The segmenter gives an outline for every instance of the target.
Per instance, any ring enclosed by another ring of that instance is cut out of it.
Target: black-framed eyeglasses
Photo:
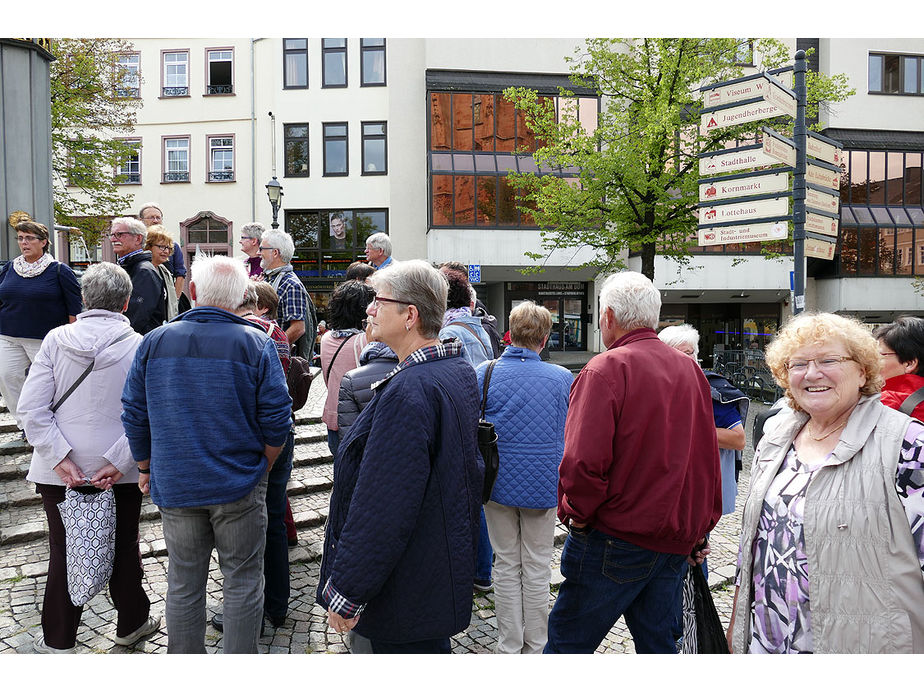
[[[369,322],[368,319],[363,319],[361,322],[361,326],[363,330],[367,330]]]
[[[376,296],[371,302],[370,305],[376,309],[380,306],[378,304],[383,302],[385,303],[389,303],[405,305],[413,305],[413,303],[411,302],[395,299]]]
[[[277,249],[270,247],[262,247],[262,246],[258,249],[261,251],[273,250],[277,250]]]
[[[165,251],[171,251],[173,250],[172,246],[166,245],[161,245],[155,244],[154,247],[158,248]]]
[[[133,235],[133,233],[131,232],[112,232],[108,234],[110,238],[118,238],[129,235]]]
[[[18,236],[17,238],[17,242],[32,242],[37,241],[40,239],[38,237],[34,236]]]

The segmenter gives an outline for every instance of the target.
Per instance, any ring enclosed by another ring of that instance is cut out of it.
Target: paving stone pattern
[[[347,653],[344,637],[328,629],[324,610],[315,603],[324,528],[333,476],[332,459],[326,444],[326,429],[320,418],[325,392],[320,379],[312,388],[308,403],[299,414],[293,473],[287,489],[298,530],[298,545],[290,549],[291,595],[289,615],[282,627],[274,628],[267,623],[265,635],[259,640],[262,653]],[[47,527],[39,496],[25,479],[32,453],[25,447],[20,452],[0,456],[0,653],[31,653],[33,640],[41,631],[40,612],[48,561]],[[734,570],[742,507],[748,488],[751,454],[749,434],[736,511],[722,519],[711,535],[710,584],[720,617],[726,625],[732,607]],[[128,649],[114,644],[116,612],[105,590],[85,605],[76,649],[77,653],[166,653],[167,635],[164,623],[157,633]],[[152,601],[152,614],[164,614],[168,559],[158,510],[147,497],[143,505],[139,532],[147,593]],[[491,653],[497,640],[493,593],[473,593],[471,626],[452,639],[453,653]],[[598,653],[634,653],[633,641],[623,620],[618,621],[599,648]],[[208,614],[221,610],[221,572],[214,551],[207,587]],[[558,561],[567,531],[559,524],[556,528],[550,608],[562,579]],[[0,443],[17,437],[12,417],[0,403]],[[206,647],[209,652],[221,652],[222,634],[207,626]],[[748,435],[753,415],[764,406],[754,402],[748,421]]]

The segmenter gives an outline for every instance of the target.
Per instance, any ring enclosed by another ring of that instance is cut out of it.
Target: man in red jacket
[[[698,364],[660,341],[656,333],[661,303],[659,292],[647,278],[633,271],[611,275],[603,284],[600,299],[600,328],[607,350],[591,359],[572,385],[565,431],[565,450],[560,467],[558,518],[571,529],[562,553],[561,572],[565,578],[550,616],[547,653],[592,653],[623,614],[639,653],[674,653],[673,619],[680,596],[683,564],[721,517],[721,482],[718,450],[709,386]]]

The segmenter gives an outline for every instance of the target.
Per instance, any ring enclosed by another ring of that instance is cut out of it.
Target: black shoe
[[[298,538],[296,537],[292,537],[287,539],[288,546],[291,547],[289,548],[294,547],[298,545]]]
[[[285,616],[278,618],[272,617],[269,613],[264,613],[264,619],[269,621],[272,626],[277,629],[283,626],[285,622]]]
[[[211,623],[212,627],[219,632],[223,632],[223,613],[217,613],[212,616]],[[265,621],[261,621],[261,627],[260,636],[263,637],[265,630]]]

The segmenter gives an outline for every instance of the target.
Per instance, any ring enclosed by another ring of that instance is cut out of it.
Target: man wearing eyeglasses
[[[178,243],[174,240],[171,258],[169,260],[167,266],[175,278],[174,283],[174,287],[177,297],[182,293],[187,272],[182,251]],[[163,212],[156,203],[150,202],[142,206],[137,217],[144,223],[145,227],[149,227],[155,225],[163,225]]]
[[[315,309],[310,296],[301,281],[294,272],[291,260],[294,254],[294,242],[291,235],[277,229],[273,229],[262,234],[259,251],[262,259],[261,263],[264,270],[264,280],[270,283],[279,296],[278,315],[278,322],[285,332],[295,355],[311,360],[313,355],[317,321]]]
[[[132,281],[132,292],[128,308],[125,312],[133,329],[140,334],[144,335],[163,324],[167,314],[167,289],[160,274],[151,261],[152,252],[143,250],[146,234],[146,228],[140,220],[129,217],[121,217],[113,220],[110,227],[109,238],[120,265],[129,275]]]
[[[250,222],[242,227],[241,232],[240,247],[247,257],[245,257],[244,262],[250,277],[255,279],[261,277],[263,273],[263,269],[261,265],[262,259],[260,251],[261,238],[266,229],[263,224],[256,222]]]

